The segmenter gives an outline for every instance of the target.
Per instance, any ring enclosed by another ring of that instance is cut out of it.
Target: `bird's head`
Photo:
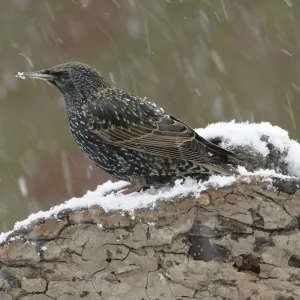
[[[102,90],[110,86],[110,84],[93,68],[87,64],[75,62],[70,62],[58,65],[51,68],[39,71],[27,72],[20,72],[15,76],[23,79],[28,78],[44,80],[56,86],[63,95],[66,101],[67,105],[72,105],[80,103],[84,103],[92,99],[94,94],[96,96]]]

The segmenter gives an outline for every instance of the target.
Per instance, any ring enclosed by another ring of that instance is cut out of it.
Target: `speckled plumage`
[[[56,86],[63,95],[65,100],[70,130],[77,144],[86,156],[99,167],[116,178],[126,180],[141,188],[153,185],[159,185],[173,182],[177,179],[189,176],[196,179],[202,179],[213,174],[231,175],[237,172],[230,164],[236,164],[240,161],[234,154],[211,143],[200,136],[191,128],[179,120],[165,113],[162,109],[151,103],[138,97],[113,87],[93,68],[85,64],[75,62],[62,64],[46,70],[20,74],[25,77],[44,79]]]

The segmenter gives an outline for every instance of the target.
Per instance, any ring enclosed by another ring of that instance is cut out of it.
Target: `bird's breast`
[[[72,135],[74,139],[80,148],[83,150],[82,148],[86,148],[88,144],[88,141],[91,139],[90,134],[88,127],[88,120],[81,115],[73,115],[69,117],[69,127]]]
[[[122,149],[109,145],[102,140],[100,136],[89,130],[88,124],[88,120],[83,117],[75,117],[73,118],[69,118],[69,125],[71,133],[74,139],[81,150],[86,156],[89,159],[99,167],[112,175],[118,177],[119,172],[126,174],[131,167],[130,163],[133,161],[130,157],[126,157],[128,151],[126,149]]]

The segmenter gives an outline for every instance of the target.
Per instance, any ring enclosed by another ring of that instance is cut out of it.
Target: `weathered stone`
[[[105,213],[100,207],[96,206],[89,210],[75,211],[66,211],[60,216],[62,220],[52,219],[38,222],[24,231],[20,230],[9,242],[0,246],[0,300],[117,300],[121,299],[142,300],[172,300],[205,299],[260,300],[267,299],[286,300],[299,299],[300,295],[299,283],[300,279],[300,237],[298,233],[298,221],[300,217],[300,192],[291,190],[278,192],[273,188],[267,189],[270,183],[254,177],[250,179],[241,179],[233,187],[208,191],[197,198],[189,196],[183,199],[176,199],[172,202],[160,201],[155,209],[138,209],[133,214],[117,212]]]
[[[26,292],[31,293],[45,292],[46,290],[47,283],[44,279],[40,278],[23,278],[21,281],[21,288],[26,291]]]
[[[41,224],[37,226],[33,226],[24,237],[25,239],[30,240],[35,240],[35,241],[47,239],[47,240],[57,238],[62,230],[68,223],[68,222],[69,221],[65,220],[47,219]]]
[[[11,242],[11,243],[0,246],[0,260],[4,263],[11,264],[15,263],[20,264],[24,263],[25,265],[28,264],[33,264],[39,261],[40,261],[40,256],[37,250],[36,249],[36,243],[34,242],[25,242],[22,240],[15,240]]]
[[[51,298],[43,294],[32,294],[34,295],[21,296],[23,297],[19,298],[19,300],[53,300],[53,298]]]
[[[0,292],[0,299],[3,300],[12,300],[13,299],[11,295],[5,292],[1,291]]]

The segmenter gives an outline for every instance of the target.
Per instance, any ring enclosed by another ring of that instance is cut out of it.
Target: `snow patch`
[[[260,176],[266,178],[274,177],[284,179],[295,179],[298,177],[294,176],[290,176],[277,173],[275,170],[265,169],[263,169],[257,170],[253,172],[249,172],[243,167],[239,167],[238,169],[241,175],[258,176]]]
[[[297,141],[290,139],[287,131],[277,126],[273,126],[269,122],[255,123],[243,122],[245,123],[236,123],[233,121],[228,123],[224,122],[211,124],[203,129],[195,129],[202,136],[207,139],[222,138],[221,147],[228,148],[232,146],[251,147],[265,157],[269,154],[269,150],[266,144],[271,143],[282,153],[286,152],[288,154],[282,159],[287,164],[291,174],[300,178],[300,145]],[[264,136],[268,137],[268,142],[266,141],[260,140]]]
[[[89,208],[95,205],[99,205],[106,211],[117,210],[121,210],[130,212],[133,220],[134,218],[134,210],[139,208],[154,207],[158,199],[171,199],[175,197],[183,197],[191,194],[196,196],[211,187],[218,188],[233,184],[236,180],[236,176],[226,176],[228,177],[213,175],[208,181],[200,182],[187,178],[183,183],[183,180],[176,180],[174,188],[166,187],[159,190],[154,189],[150,189],[143,192],[137,192],[126,195],[119,193],[112,193],[107,195],[107,193],[126,187],[129,182],[121,181],[113,183],[114,182],[109,181],[100,186],[94,191],[89,191],[81,198],[73,198],[59,205],[53,207],[47,211],[41,211],[31,214],[27,219],[15,223],[13,230],[5,233],[0,233],[0,243],[4,242],[9,235],[13,232],[27,227],[35,221],[42,219],[47,219],[51,217],[56,217],[62,210],[75,210]],[[102,224],[97,226],[101,228]]]

